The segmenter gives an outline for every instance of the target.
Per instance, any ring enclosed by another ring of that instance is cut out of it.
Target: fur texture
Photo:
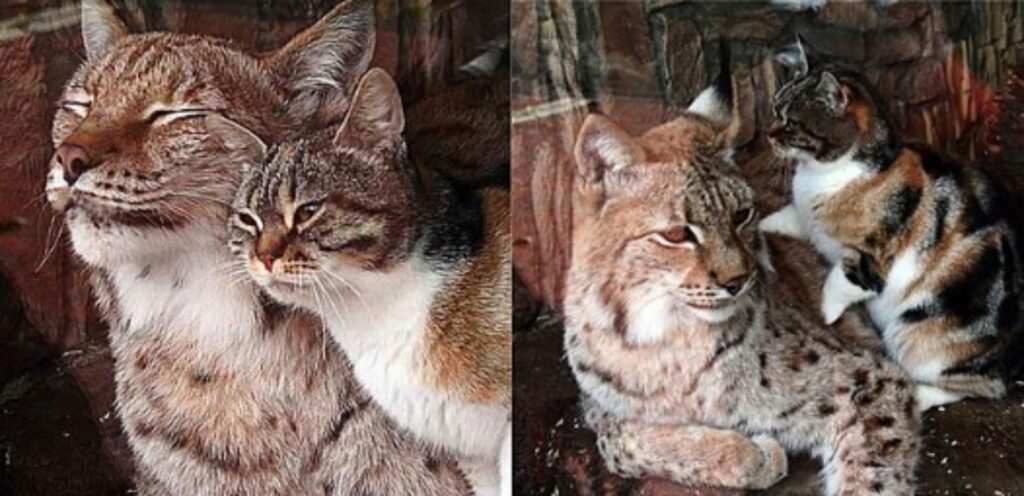
[[[1021,279],[1017,237],[1006,217],[1013,211],[986,173],[924,147],[900,143],[873,88],[856,74],[825,68],[814,69],[781,87],[774,104],[780,122],[769,137],[780,153],[798,160],[792,187],[792,204],[762,222],[764,229],[807,239],[834,265],[823,295],[823,315],[830,324],[850,305],[865,301],[875,324],[881,331],[890,354],[928,391],[945,390],[947,394],[922,399],[922,409],[934,405],[933,398],[1000,397],[1005,391],[1005,381],[1016,357],[1006,354],[1020,338]]]
[[[52,205],[64,213],[75,252],[94,269],[94,288],[111,331],[110,339],[115,362],[117,406],[137,462],[139,492],[148,495],[456,494],[467,491],[463,477],[451,463],[403,437],[354,382],[347,360],[326,342],[318,320],[301,312],[287,311],[262,299],[255,285],[230,272],[232,257],[225,245],[225,222],[243,164],[262,154],[265,140],[276,140],[322,114],[302,102],[323,98],[348,102],[346,79],[337,73],[322,75],[295,67],[326,66],[362,72],[373,44],[373,23],[366,7],[345,3],[269,59],[256,58],[216,39],[174,34],[129,35],[108,4],[87,0],[83,6],[83,29],[89,58],[69,82],[54,122],[53,139],[57,149],[48,178],[47,193]],[[363,54],[336,60],[340,42],[343,54]]]
[[[580,169],[574,201],[574,244],[565,304],[567,357],[583,394],[586,420],[598,435],[599,448],[610,470],[629,476],[660,476],[687,483],[746,488],[767,488],[786,475],[786,450],[811,452],[823,461],[825,494],[911,494],[919,439],[910,379],[871,344],[870,331],[852,317],[840,320],[836,329],[825,329],[815,311],[823,276],[812,253],[785,238],[765,238],[758,232],[752,192],[715,144],[718,129],[701,116],[685,116],[634,139],[605,117],[592,115],[586,121],[577,140],[576,159]]]
[[[236,198],[230,245],[249,274],[277,301],[313,311],[324,319],[333,337],[351,359],[357,377],[371,396],[400,424],[421,439],[456,453],[479,494],[497,494],[499,457],[507,467],[511,380],[511,287],[507,192],[458,193],[435,181],[431,192],[424,189],[407,158],[402,132],[405,120],[396,88],[385,72],[375,69],[367,72],[355,93],[352,109],[338,130],[307,141],[287,142],[272,150],[264,166],[250,169]],[[510,495],[511,483],[506,477],[503,489]]]

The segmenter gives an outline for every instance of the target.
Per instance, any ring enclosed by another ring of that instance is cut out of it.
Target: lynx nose
[[[750,276],[747,274],[741,274],[741,275],[734,277],[723,283],[721,285],[729,294],[734,296],[740,292]]]
[[[85,149],[79,146],[70,144],[61,144],[56,151],[56,158],[58,163],[62,168],[64,173],[65,179],[69,184],[73,184],[82,174],[93,167],[93,165],[88,153]]]

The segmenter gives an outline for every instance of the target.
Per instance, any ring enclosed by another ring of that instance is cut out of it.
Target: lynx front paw
[[[757,435],[752,437],[752,441],[759,447],[764,461],[761,471],[753,482],[751,486],[756,489],[764,489],[772,486],[786,477],[788,473],[788,460],[784,449],[778,441],[771,437],[766,435]]]

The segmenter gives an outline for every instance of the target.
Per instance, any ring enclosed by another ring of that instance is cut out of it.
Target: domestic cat
[[[325,341],[320,322],[310,315],[285,309],[262,298],[256,286],[230,271],[232,255],[225,245],[226,223],[243,164],[264,154],[265,143],[302,131],[304,123],[331,119],[330,110],[346,108],[353,79],[367,67],[374,43],[373,13],[366,3],[343,3],[279,51],[257,58],[215,38],[167,33],[130,34],[109,4],[86,0],[82,6],[82,30],[88,58],[68,83],[54,119],[52,136],[56,150],[47,179],[46,193],[52,206],[63,213],[75,253],[90,267],[100,310],[110,326],[111,349],[115,364],[116,406],[134,456],[138,492],[148,495],[464,494],[468,489],[461,473],[447,458],[406,438],[359,387],[344,356]]]
[[[779,89],[773,105],[779,122],[769,133],[769,139],[779,154],[797,160],[792,186],[792,203],[762,221],[762,229],[808,239],[832,265],[824,288],[822,315],[830,324],[850,306],[863,300],[890,353],[919,384],[918,394],[922,409],[967,397],[999,398],[1005,393],[1005,381],[1016,357],[1005,351],[1019,344],[1021,282],[1017,235],[1006,217],[1014,211],[985,170],[968,165],[925,146],[903,143],[889,119],[884,104],[868,81],[853,72],[822,66],[809,70],[803,43],[797,43],[782,60],[795,62],[797,76]]]
[[[577,165],[572,256],[566,289],[566,356],[581,390],[585,421],[597,433],[599,450],[609,470],[629,477],[660,476],[684,483],[752,489],[769,487],[787,475],[786,451],[807,451],[822,460],[826,495],[911,494],[919,440],[910,379],[879,350],[865,344],[871,331],[851,316],[838,321],[836,330],[824,327],[816,313],[821,271],[814,254],[795,240],[760,234],[752,192],[729,160],[717,123],[727,118],[688,114],[634,138],[607,117],[592,113],[579,131],[575,151]],[[709,98],[729,94],[718,89],[700,95],[698,109],[723,109],[726,105],[707,105]]]
[[[359,382],[394,420],[419,438],[454,453],[479,494],[498,494],[499,478],[502,492],[510,495],[511,319],[511,290],[508,195],[504,189],[487,189],[480,193],[452,190],[436,177],[430,190],[424,188],[406,154],[402,103],[392,80],[383,70],[371,69],[358,85],[349,114],[341,126],[313,138],[286,142],[274,148],[263,166],[249,169],[234,202],[235,215],[230,223],[232,249],[254,280],[278,301],[315,312],[324,319],[332,336],[350,359]]]

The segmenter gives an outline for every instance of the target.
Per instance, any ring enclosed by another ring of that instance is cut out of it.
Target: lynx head
[[[817,68],[809,61],[805,43],[799,41],[783,51],[775,58],[789,69],[792,76],[775,94],[773,108],[777,122],[769,132],[769,140],[780,155],[820,163],[832,162],[851,152],[871,153],[886,147],[892,138],[891,127],[873,87],[863,78],[853,72],[832,68]]]
[[[239,178],[240,163],[257,160],[264,150],[263,140],[274,139],[305,122],[332,118],[318,108],[345,109],[352,79],[366,68],[373,49],[372,9],[349,2],[338,7],[275,53],[260,57],[239,50],[226,41],[200,36],[166,33],[130,34],[111,6],[102,0],[83,0],[82,29],[87,59],[67,84],[54,119],[52,138],[56,148],[47,178],[47,197],[54,208],[65,213],[75,251],[89,263],[106,267],[155,252],[174,251],[196,241],[196,233],[220,233]]]
[[[726,150],[709,145],[710,131],[694,133],[693,127],[704,128],[703,124],[684,118],[653,129],[640,138],[633,138],[611,120],[601,115],[589,115],[577,138],[575,154],[578,168],[573,250],[568,292],[570,301],[579,298],[600,302],[609,324],[635,342],[653,342],[682,322],[720,322],[728,319],[749,299],[762,267],[763,240],[757,230],[752,191],[735,172]],[[667,146],[682,136],[691,144],[680,151]]]
[[[307,304],[312,300],[306,292],[327,288],[339,290],[352,283],[358,285],[361,277],[388,270],[409,257],[417,235],[417,193],[414,174],[408,163],[403,137],[404,115],[398,91],[390,77],[381,69],[371,69],[361,80],[353,96],[350,111],[341,126],[308,140],[289,141],[273,148],[263,166],[248,171],[236,196],[230,221],[230,246],[251,276],[273,296],[285,302]]]

